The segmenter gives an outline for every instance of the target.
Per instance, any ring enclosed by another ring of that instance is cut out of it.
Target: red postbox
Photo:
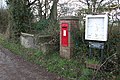
[[[79,18],[74,16],[63,16],[65,17],[60,17],[60,56],[66,58],[66,59],[70,59],[72,57],[74,50],[74,44],[75,44],[73,39],[74,37],[75,39],[76,35],[75,31],[78,30],[79,30]],[[73,36],[74,34],[75,36]]]
[[[61,24],[62,30],[61,28],[62,32],[61,30],[62,33],[61,36],[62,42],[62,46],[67,47],[68,45],[68,23],[63,23]]]

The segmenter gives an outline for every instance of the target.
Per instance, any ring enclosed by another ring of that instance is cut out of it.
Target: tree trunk
[[[51,13],[50,14],[50,18],[49,16],[50,19],[57,20],[57,4],[59,0],[54,0],[53,3],[52,7],[50,11]]]
[[[42,19],[42,2],[41,4],[40,0],[38,2],[39,7],[38,5],[39,9],[38,7],[38,13],[39,19]]]

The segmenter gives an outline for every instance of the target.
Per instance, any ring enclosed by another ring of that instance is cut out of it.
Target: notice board
[[[107,41],[107,37],[108,25],[108,16],[106,15],[87,15],[86,17],[85,30],[85,40],[89,40],[100,41]]]

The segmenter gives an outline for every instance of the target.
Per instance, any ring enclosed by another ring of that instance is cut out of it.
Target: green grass
[[[91,64],[100,64],[100,61],[94,58],[90,59],[91,58],[87,58],[86,61],[86,63]]]
[[[33,49],[29,49],[25,48],[18,43],[17,44],[15,43],[10,42],[3,39],[5,38],[1,37],[0,38],[0,45],[1,45],[6,48],[9,49],[9,50],[17,55],[19,55],[23,57],[25,59],[31,62],[33,62],[40,65],[45,67],[49,72],[53,72],[58,74],[62,76],[71,79],[69,80],[74,80],[78,78],[79,77],[80,77],[79,73],[81,73],[80,70],[80,62],[77,61],[72,59],[70,60],[64,59],[59,56],[58,52],[54,52],[50,54],[45,54],[38,50]]]
[[[81,70],[82,70],[81,73],[82,71],[81,78],[80,76],[79,80],[90,80],[93,74],[93,70],[83,67]]]
[[[8,49],[15,54],[18,55],[22,56],[23,58],[29,61],[42,66],[46,68],[49,72],[53,72],[58,74],[59,75],[67,78],[71,80],[91,80],[91,79],[94,75],[94,70],[86,68],[84,64],[80,64],[83,63],[82,60],[70,59],[71,60],[64,59],[60,57],[58,52],[54,52],[49,54],[45,54],[43,53],[39,50],[33,49],[29,49],[25,48],[18,43],[17,44],[15,43],[10,42],[5,40],[3,36],[0,35],[0,45],[1,45],[6,48]],[[98,64],[100,62],[95,59],[87,59],[85,60],[89,62],[88,63]]]
[[[34,63],[45,67],[49,72],[53,72],[59,74],[59,75],[67,78],[71,80],[75,80],[81,77],[81,65],[80,62],[81,64],[80,60],[79,62],[75,60],[71,59],[71,60],[64,59],[59,56],[58,52],[55,52],[51,54],[45,54],[38,50],[33,49],[29,49],[25,48],[18,43],[19,44],[12,43],[5,40],[3,39],[5,38],[0,37],[0,45],[1,45],[17,55],[19,55],[23,57],[25,59],[31,62],[35,62]]]

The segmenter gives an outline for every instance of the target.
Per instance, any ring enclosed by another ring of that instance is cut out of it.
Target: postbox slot
[[[68,28],[64,26],[64,27],[61,28]]]

